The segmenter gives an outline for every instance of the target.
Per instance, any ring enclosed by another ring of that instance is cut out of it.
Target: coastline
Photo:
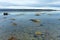
[[[49,9],[0,9],[0,11],[57,11],[59,10]]]

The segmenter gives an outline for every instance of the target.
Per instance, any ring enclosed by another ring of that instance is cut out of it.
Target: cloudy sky
[[[44,8],[42,9],[47,8],[55,8],[59,9],[60,7],[60,0],[0,0],[0,8],[19,8],[17,9],[22,8],[24,9],[25,8]]]

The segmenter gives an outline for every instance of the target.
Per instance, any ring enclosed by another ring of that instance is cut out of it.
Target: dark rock
[[[43,24],[40,24],[40,26],[43,26]]]
[[[37,35],[34,35],[34,37],[37,37]]]
[[[41,15],[37,13],[36,16],[40,16]]]
[[[3,15],[8,15],[8,13],[3,13]]]

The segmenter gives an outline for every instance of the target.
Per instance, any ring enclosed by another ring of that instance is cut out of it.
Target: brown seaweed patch
[[[17,40],[16,37],[13,36],[8,39],[9,40]]]
[[[30,19],[30,21],[38,23],[41,21],[38,19]]]

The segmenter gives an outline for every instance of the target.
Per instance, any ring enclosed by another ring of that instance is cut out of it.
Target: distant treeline
[[[0,9],[0,11],[55,11],[57,10],[49,9]]]

